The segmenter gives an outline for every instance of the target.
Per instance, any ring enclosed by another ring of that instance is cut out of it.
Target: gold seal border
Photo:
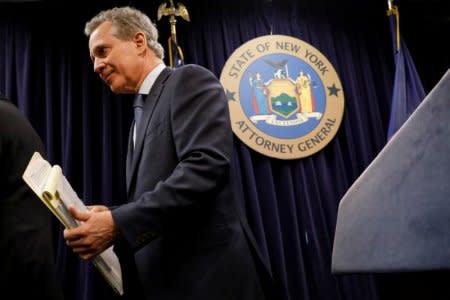
[[[341,82],[332,64],[320,51],[311,45],[299,39],[290,36],[280,35],[267,35],[250,40],[236,49],[229,58],[222,69],[220,80],[227,94],[233,94],[233,99],[228,101],[233,132],[241,141],[254,150],[264,155],[275,158],[288,160],[306,157],[316,153],[324,148],[335,136],[343,119],[344,105],[344,94]],[[326,108],[320,122],[310,133],[295,139],[282,139],[270,136],[258,129],[247,117],[240,104],[239,86],[242,76],[250,65],[262,56],[270,54],[286,54],[295,56],[309,64],[319,75],[325,88],[326,102]],[[330,96],[329,87],[335,88],[338,92]]]

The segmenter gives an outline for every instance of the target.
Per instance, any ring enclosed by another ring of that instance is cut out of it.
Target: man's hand
[[[112,217],[110,210],[104,206],[94,206],[90,211],[84,212],[80,211],[73,207],[68,208],[71,214],[76,220],[82,221],[82,224],[75,228],[64,230],[64,237],[66,240],[68,246],[72,248],[73,251],[81,256],[81,258],[88,260],[99,254],[112,245],[118,237],[118,231]]]
[[[90,211],[93,212],[98,212],[110,210],[109,209],[107,206],[101,205],[89,205],[91,206],[87,206]]]

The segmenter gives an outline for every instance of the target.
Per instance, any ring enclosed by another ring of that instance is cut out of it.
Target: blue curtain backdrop
[[[334,275],[330,273],[332,244],[338,204],[346,190],[382,148],[386,140],[394,71],[388,22],[383,1],[368,1],[363,5],[357,0],[329,1],[261,1],[185,0],[192,22],[177,21],[177,39],[184,53],[185,63],[197,63],[210,69],[219,77],[226,60],[236,48],[251,39],[271,33],[289,35],[303,40],[317,48],[331,61],[340,77],[345,95],[344,119],[337,135],[322,151],[308,158],[286,161],[269,158],[255,152],[235,138],[235,173],[242,205],[261,250],[282,293],[282,299],[296,300],[361,299],[381,299],[377,278],[371,275]],[[50,162],[60,164],[80,197],[88,204],[118,205],[125,202],[124,171],[127,135],[132,116],[132,97],[115,95],[95,76],[88,53],[87,38],[83,36],[84,23],[101,9],[130,4],[144,11],[155,21],[159,1],[104,1],[96,0],[81,8],[82,3],[45,1],[33,3],[0,4],[0,89],[26,113],[44,141]],[[55,245],[60,278],[67,299],[95,300],[116,298],[99,273],[88,263],[82,261],[65,247],[60,226],[55,219]],[[166,46],[170,23],[164,18],[157,23],[161,34],[161,43]]]

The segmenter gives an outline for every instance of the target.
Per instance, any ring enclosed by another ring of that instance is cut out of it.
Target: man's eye
[[[107,54],[108,49],[105,47],[100,47],[96,49],[96,56],[101,57],[105,57]]]

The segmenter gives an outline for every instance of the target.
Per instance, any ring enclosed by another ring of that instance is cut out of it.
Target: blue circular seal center
[[[294,139],[308,134],[319,124],[326,107],[326,95],[322,80],[313,68],[304,61],[297,57],[285,54],[269,54],[261,57],[249,65],[241,79],[239,84],[240,104],[245,114],[258,129],[273,137],[283,139]]]

